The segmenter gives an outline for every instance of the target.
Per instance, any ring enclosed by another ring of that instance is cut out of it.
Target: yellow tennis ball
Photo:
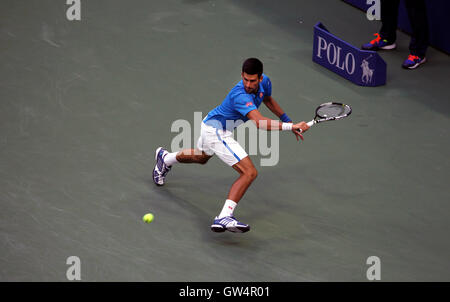
[[[153,221],[154,217],[155,216],[151,213],[147,213],[149,214],[145,214],[143,217],[143,221],[147,223],[151,223]]]

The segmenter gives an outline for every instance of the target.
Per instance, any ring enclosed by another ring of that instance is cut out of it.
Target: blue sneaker
[[[418,56],[417,56],[410,54],[407,59],[403,62],[402,67],[406,69],[414,69],[418,67],[420,65],[426,62],[426,57],[421,58]]]
[[[361,46],[363,47],[360,47],[364,50],[370,50],[375,51],[380,49],[387,50],[395,49],[397,44],[388,42],[386,39],[382,39],[382,37],[377,33],[376,33],[373,35],[377,37],[368,43]]]
[[[250,230],[250,226],[246,224],[241,223],[231,216],[227,216],[222,218],[215,217],[215,219],[212,225],[211,226],[211,230],[215,232],[223,232],[227,230],[231,232],[238,233],[242,233],[246,232]]]
[[[166,165],[164,162],[164,158],[169,152],[165,149],[161,147],[159,147],[156,151],[155,157],[156,163],[155,167],[153,171],[153,179],[156,185],[160,186],[164,185],[165,181],[165,178],[167,174],[171,169],[171,167]]]

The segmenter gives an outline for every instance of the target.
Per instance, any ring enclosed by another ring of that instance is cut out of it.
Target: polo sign
[[[323,24],[319,22],[314,27],[313,61],[334,72],[354,83],[361,86],[379,86],[386,84],[386,63],[376,52],[363,50],[357,48],[333,35],[327,30]]]

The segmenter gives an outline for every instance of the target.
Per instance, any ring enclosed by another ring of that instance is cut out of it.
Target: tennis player
[[[215,232],[246,232],[250,230],[250,225],[239,222],[234,216],[234,210],[248,188],[257,176],[257,170],[246,152],[233,137],[233,131],[236,126],[250,119],[255,123],[258,128],[270,131],[277,131],[282,130],[294,132],[297,140],[304,138],[300,133],[308,130],[309,126],[304,122],[293,124],[291,120],[272,96],[271,80],[263,72],[263,65],[261,61],[255,58],[249,58],[243,63],[241,76],[242,80],[234,86],[221,104],[208,113],[201,123],[201,134],[197,143],[197,149],[187,149],[177,152],[170,153],[160,146],[156,151],[155,159],[156,163],[153,173],[153,179],[156,185],[164,185],[167,174],[175,163],[192,163],[205,164],[215,154],[224,162],[239,173],[239,177],[232,185],[221,212],[215,218],[210,229]],[[264,117],[258,110],[262,102],[283,122]]]

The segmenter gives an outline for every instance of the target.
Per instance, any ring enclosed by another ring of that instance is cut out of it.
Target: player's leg
[[[165,184],[165,178],[167,174],[171,169],[174,164],[179,163],[191,163],[206,164],[207,162],[212,156],[199,149],[186,149],[176,152],[169,153],[165,148],[159,147],[156,151],[155,159],[156,163],[155,167],[153,171],[153,179],[155,183],[160,186]]]
[[[215,132],[216,138],[216,142],[211,148],[218,157],[227,164],[235,169],[240,174],[238,179],[233,184],[230,190],[227,198],[219,215],[215,218],[211,228],[213,232],[223,232],[227,230],[233,232],[246,232],[250,230],[250,226],[240,222],[235,218],[233,213],[238,203],[246,191],[257,175],[256,169],[244,149],[240,146],[238,142],[233,139],[231,132],[218,130]]]
[[[228,195],[228,199],[230,199],[238,203],[247,190],[251,184],[257,177],[258,173],[255,167],[250,158],[247,156],[237,163],[232,166],[240,175],[238,179],[232,185]]]
[[[205,152],[198,149],[185,149],[176,153],[173,159],[169,157],[167,161],[169,161],[174,163],[178,162],[179,163],[191,163],[206,164],[208,161],[212,156],[205,153]]]
[[[234,211],[237,205],[251,184],[257,178],[257,171],[248,155],[232,166],[239,174],[238,178],[232,185],[227,198],[220,214],[216,217],[211,229],[216,232],[222,232],[226,229],[233,232],[247,232],[250,228],[248,225],[241,223],[234,218]]]
[[[234,210],[237,205],[251,184],[256,178],[258,173],[251,160],[248,156],[232,166],[240,175],[237,180],[233,183],[231,187],[226,201],[220,213],[217,217],[222,218],[228,216],[233,216]]]
[[[178,152],[174,152],[170,153],[166,149],[159,147],[156,151],[155,159],[156,163],[155,167],[153,171],[153,179],[156,185],[164,185],[166,174],[170,171],[172,166],[177,163],[193,163],[204,164],[214,155],[213,151],[209,149],[208,141],[209,143],[211,140],[211,136],[214,140],[214,135],[211,134],[212,130],[206,129],[202,124],[201,134],[197,143],[197,149],[185,149]]]

